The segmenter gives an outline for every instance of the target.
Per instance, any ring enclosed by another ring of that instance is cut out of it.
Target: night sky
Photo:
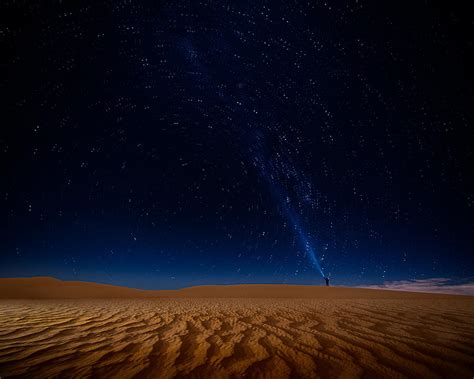
[[[407,6],[398,2],[372,1],[127,1],[35,2],[7,0],[1,4],[2,92],[0,210],[0,277],[51,276],[67,280],[84,280],[146,288],[174,288],[203,284],[258,283],[323,284],[322,274],[329,276],[334,284],[357,286],[409,279],[474,277],[473,92],[473,22],[468,9],[418,0]]]

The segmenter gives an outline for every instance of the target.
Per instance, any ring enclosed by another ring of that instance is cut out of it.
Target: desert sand
[[[195,287],[176,291],[145,291],[83,282],[64,282],[49,278],[0,279],[0,377],[49,378],[89,377],[148,378],[188,377],[193,378],[324,378],[393,377],[434,378],[439,377],[472,378],[474,374],[474,297],[440,295],[335,287],[268,285],[222,286]]]

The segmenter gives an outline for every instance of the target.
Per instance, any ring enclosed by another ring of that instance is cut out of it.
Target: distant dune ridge
[[[396,291],[389,291],[381,289],[373,289],[346,287],[333,287],[298,285],[258,284],[232,285],[211,285],[190,287],[178,290],[142,290],[112,285],[77,281],[64,281],[50,277],[35,277],[31,278],[0,278],[0,299],[60,299],[103,298],[148,298],[152,297],[167,298],[183,297],[188,298],[302,298],[328,298],[332,299],[345,298],[439,298],[445,298],[444,294],[434,295],[430,294]]]
[[[72,281],[64,281],[50,277],[35,277],[31,278],[0,278],[0,299],[56,299],[67,298],[71,299],[82,298],[139,298],[153,296],[151,291],[147,291],[111,285],[88,282]]]
[[[474,297],[413,293],[340,287],[267,285],[218,286],[194,287],[176,291],[146,291],[92,283],[60,281],[52,278],[31,278],[27,279],[0,279],[0,377],[37,378],[173,378],[357,378],[362,377],[395,378],[403,377],[424,378],[438,377],[471,378],[474,373]]]

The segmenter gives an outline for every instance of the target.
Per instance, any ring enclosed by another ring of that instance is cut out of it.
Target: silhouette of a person
[[[329,278],[327,277],[323,278],[325,279],[326,285],[327,286],[329,286]]]

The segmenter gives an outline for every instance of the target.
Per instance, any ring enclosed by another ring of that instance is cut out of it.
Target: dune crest
[[[263,284],[221,285],[211,285],[190,287],[177,290],[144,290],[98,283],[75,281],[64,281],[50,277],[34,277],[32,278],[0,278],[0,299],[83,299],[106,298],[198,298],[320,298],[335,299],[358,298],[414,299],[423,298],[446,298],[454,295],[420,293],[348,287],[332,287],[301,285]]]

